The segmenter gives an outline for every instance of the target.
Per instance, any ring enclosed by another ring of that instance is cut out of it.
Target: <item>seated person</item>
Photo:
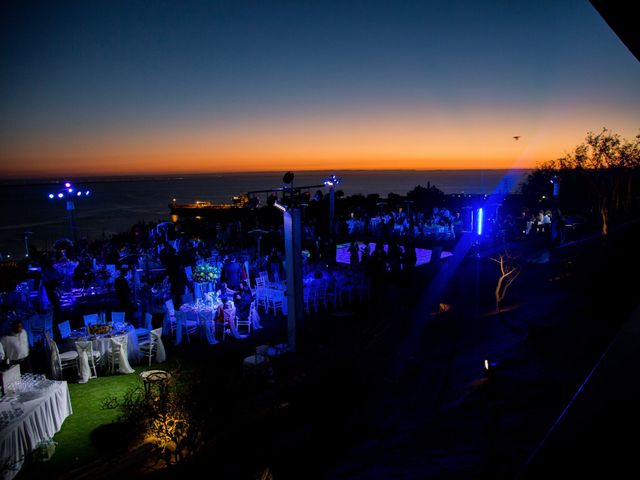
[[[218,295],[222,302],[225,303],[229,300],[233,298],[232,296],[237,292],[233,290],[229,288],[228,289],[226,282],[222,282],[219,290],[218,291]]]
[[[27,332],[23,328],[22,322],[19,320],[15,320],[12,324],[12,328],[11,332],[0,339],[6,358],[11,365],[20,364],[22,372],[31,372],[31,366],[29,356],[29,344]]]
[[[239,290],[234,296],[234,303],[236,307],[236,314],[238,318],[242,320],[246,320],[249,316],[250,308],[253,298],[251,291],[249,287],[246,283],[246,281],[242,281],[239,285]]]

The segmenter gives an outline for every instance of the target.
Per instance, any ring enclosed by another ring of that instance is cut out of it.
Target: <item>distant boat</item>
[[[246,194],[241,196],[234,196],[231,203],[217,203],[206,201],[197,201],[192,203],[178,204],[175,198],[169,205],[172,215],[176,215],[182,217],[200,217],[209,219],[220,222],[228,222],[245,219],[251,211],[249,200]]]

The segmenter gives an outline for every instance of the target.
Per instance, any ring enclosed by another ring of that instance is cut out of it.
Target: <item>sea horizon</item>
[[[234,175],[258,176],[263,175],[284,175],[285,170],[268,170],[191,172],[169,173],[119,174],[107,174],[59,175],[28,176],[12,175],[0,175],[0,186],[8,186],[21,185],[26,186],[55,184],[69,181],[98,183],[103,182],[119,182],[156,179],[160,180],[173,179],[178,180],[189,177],[211,176],[216,177]],[[502,172],[524,173],[535,170],[535,166],[530,168],[458,168],[444,169],[440,168],[434,169],[429,168],[419,169],[342,169],[338,170],[332,169],[321,170],[317,169],[299,169],[291,170],[295,176],[317,174],[325,177],[332,174],[350,174],[385,175],[391,173],[440,173],[445,172],[452,174],[468,175],[475,172],[493,173]]]
[[[69,181],[79,188],[91,190],[91,196],[78,198],[75,214],[79,236],[91,239],[108,239],[111,235],[127,231],[137,222],[170,221],[169,203],[175,198],[178,203],[201,201],[228,203],[233,196],[251,191],[282,187],[283,171],[251,172],[198,174],[162,174],[25,179],[0,184],[0,255],[22,256],[25,252],[24,232],[28,230],[30,244],[39,248],[50,248],[57,238],[69,237],[68,220],[64,203],[56,198],[50,199],[49,194],[59,192],[64,181]],[[295,171],[294,186],[319,185],[330,174],[336,174],[342,181],[338,188],[346,195],[377,193],[386,198],[389,193],[404,195],[418,185],[433,185],[447,194],[465,193],[476,194],[488,194],[497,190],[503,193],[513,193],[530,170],[525,169],[419,170],[396,169],[392,170]]]

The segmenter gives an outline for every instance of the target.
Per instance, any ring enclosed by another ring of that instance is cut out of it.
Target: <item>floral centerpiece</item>
[[[221,268],[217,265],[213,265],[204,263],[196,266],[196,267],[192,274],[193,281],[199,283],[208,283],[213,282],[220,278]]]
[[[87,330],[89,334],[98,335],[106,334],[111,332],[112,330],[112,325],[106,324],[93,324],[88,326]]]

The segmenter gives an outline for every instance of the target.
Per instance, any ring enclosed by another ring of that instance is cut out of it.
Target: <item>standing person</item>
[[[352,269],[357,269],[360,261],[359,256],[359,248],[356,242],[352,241],[348,249],[348,251],[350,255],[350,265]]]
[[[31,363],[29,353],[29,344],[27,332],[23,328],[23,323],[19,320],[15,320],[12,324],[11,332],[0,339],[6,358],[11,365],[20,364],[21,372],[32,372]]]
[[[274,247],[272,250],[268,260],[270,265],[273,279],[274,282],[278,282],[282,277],[282,260],[278,254],[277,249]]]
[[[118,304],[123,311],[128,311],[130,303],[131,295],[131,288],[125,276],[125,269],[121,269],[120,274],[113,284],[116,292],[116,296],[118,299]]]
[[[230,257],[229,261],[224,267],[224,277],[226,281],[230,288],[234,290],[238,288],[242,279],[242,267],[240,263],[236,261],[235,257]]]

